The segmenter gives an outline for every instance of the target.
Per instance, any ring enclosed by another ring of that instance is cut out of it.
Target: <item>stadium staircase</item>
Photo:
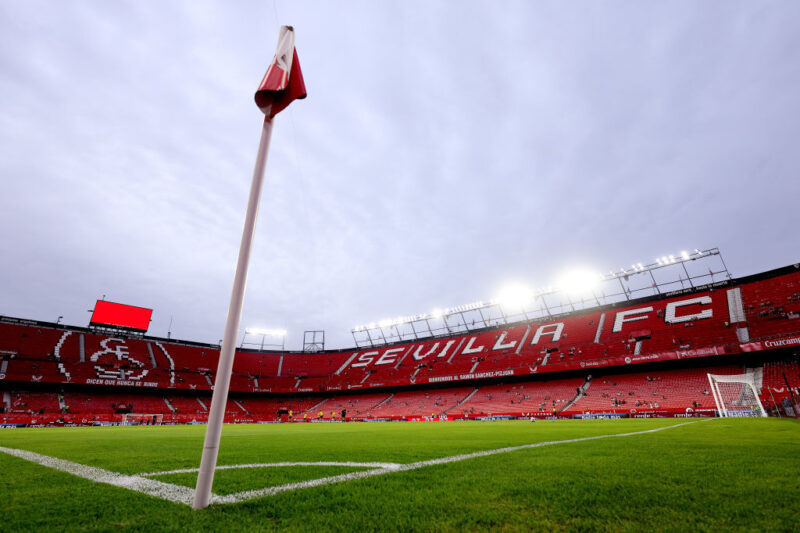
[[[173,414],[177,412],[175,408],[167,397],[165,396],[163,399],[165,403],[169,409]]]
[[[480,387],[476,387],[468,394],[456,404],[443,412],[443,414],[448,414],[451,410],[456,409],[471,399],[478,391]]]
[[[387,393],[364,393],[366,394],[336,396],[327,399],[324,405],[324,410],[326,417],[335,412],[338,418],[342,410],[346,410],[346,416],[349,418],[358,418],[367,417],[374,408],[387,400]],[[314,415],[313,407],[309,414]]]
[[[591,377],[588,375],[586,381],[582,384],[572,400],[559,411],[564,412],[570,409],[580,398],[586,394],[591,384]]]
[[[235,404],[245,413],[249,415],[250,414],[251,414],[240,402],[236,400],[232,400],[234,404]]]
[[[380,407],[384,404],[388,402],[394,397],[395,393],[390,393],[389,395],[385,397],[382,401],[374,406],[373,409],[376,409]]]
[[[315,404],[307,410],[310,414],[315,414],[322,406],[329,399],[327,398],[323,398],[322,400]]]

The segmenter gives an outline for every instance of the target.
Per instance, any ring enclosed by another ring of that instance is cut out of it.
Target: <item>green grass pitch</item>
[[[719,419],[696,422],[652,433],[550,445],[290,491],[196,511],[185,505],[105,484],[101,484],[0,452],[0,531],[120,530],[125,531],[254,531],[258,530],[349,531],[599,530],[604,531],[798,531],[800,519],[800,422],[784,419]],[[225,426],[218,463],[222,465],[288,462],[376,462],[405,464],[468,453],[534,443],[635,432],[688,422],[676,419],[653,420],[498,422],[295,424]],[[158,426],[152,427],[20,429],[0,430],[0,446],[30,451],[123,474],[140,474],[198,467],[205,426]],[[304,466],[218,470],[213,493],[221,495],[366,470],[362,467]],[[196,473],[172,473],[155,477],[168,483],[193,487]]]

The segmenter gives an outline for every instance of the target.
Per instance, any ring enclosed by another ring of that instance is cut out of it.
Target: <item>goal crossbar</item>
[[[763,417],[767,416],[758,394],[754,374],[750,373],[731,375],[720,375],[707,373],[707,375],[711,389],[717,408],[718,416],[723,417],[746,417],[750,416]]]

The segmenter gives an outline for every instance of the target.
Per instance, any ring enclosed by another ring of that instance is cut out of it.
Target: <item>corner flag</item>
[[[255,94],[255,103],[267,117],[272,118],[285,108],[296,99],[304,99],[307,94],[297,52],[294,46],[294,32],[292,26],[281,26],[277,51]]]
[[[255,95],[256,103],[264,114],[261,136],[251,186],[227,318],[214,385],[200,466],[194,496],[193,509],[203,509],[211,503],[213,482],[233,365],[236,339],[238,334],[250,256],[274,116],[289,105],[293,100],[306,98],[306,90],[294,45],[294,34],[292,26],[281,26],[277,52]]]

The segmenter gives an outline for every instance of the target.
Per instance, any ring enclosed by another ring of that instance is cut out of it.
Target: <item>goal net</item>
[[[766,417],[767,415],[761,403],[756,390],[755,376],[751,373],[735,375],[721,375],[707,374],[711,389],[717,407],[718,417]]]
[[[122,425],[161,425],[163,420],[163,414],[150,414],[128,413],[122,415]]]

